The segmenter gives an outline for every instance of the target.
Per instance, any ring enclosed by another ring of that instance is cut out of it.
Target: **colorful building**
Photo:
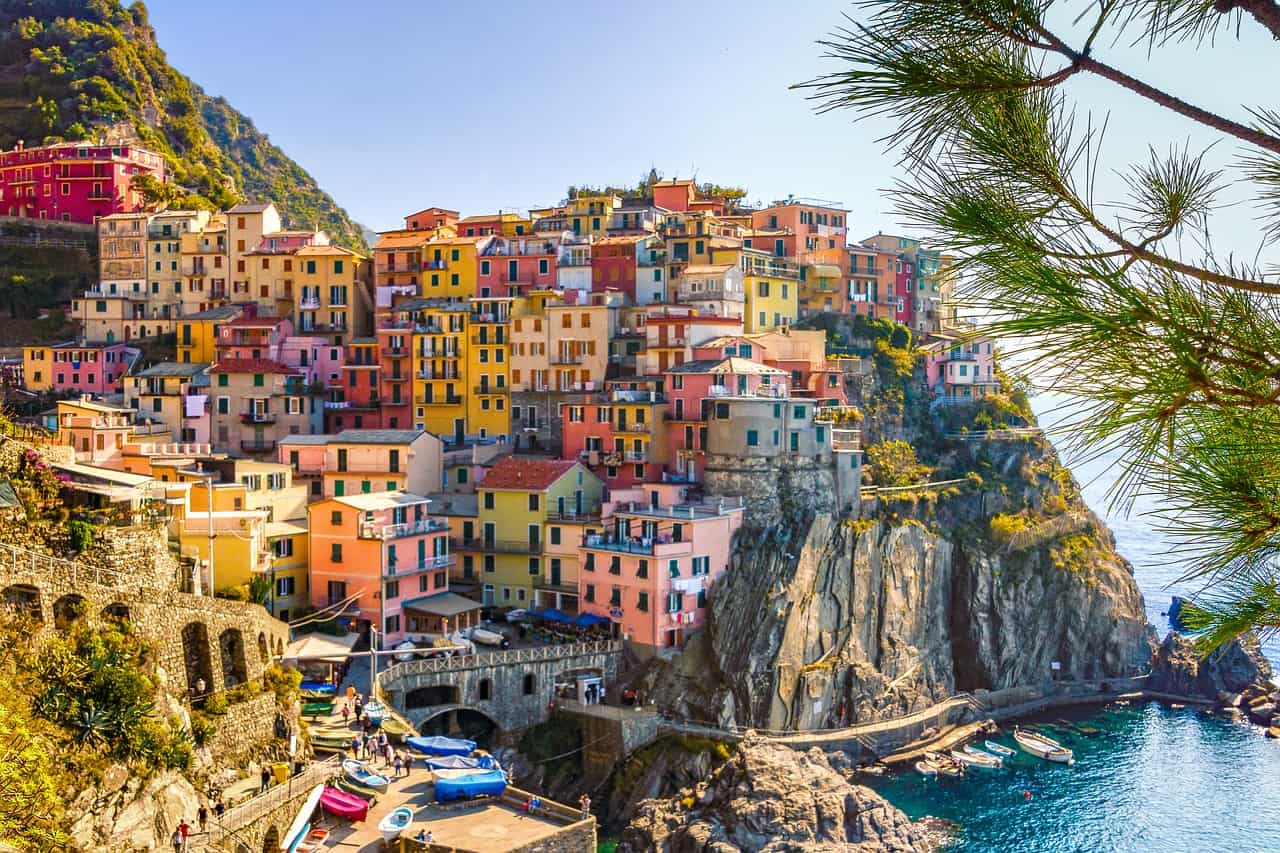
[[[667,411],[667,402],[657,383],[620,379],[608,381],[604,393],[588,396],[585,401],[561,404],[562,458],[579,462],[593,472],[610,488],[624,488],[662,478],[664,469],[670,462],[668,431],[664,421]]]
[[[549,235],[506,237],[496,236],[484,242],[479,248],[476,284],[476,295],[480,297],[508,297],[527,296],[533,291],[554,288],[558,282],[557,263],[559,252],[559,240]]]
[[[207,371],[209,364],[198,362],[161,362],[126,377],[124,395],[126,405],[145,413],[167,426],[172,442],[208,444],[210,439],[210,415],[208,403],[210,388],[210,381]]]
[[[67,342],[54,345],[23,347],[23,374],[27,390],[99,395],[120,394],[123,390],[123,378],[141,354],[140,350],[122,343],[100,344]]]
[[[164,163],[160,155],[130,143],[108,145],[74,142],[27,148],[20,141],[14,149],[0,153],[0,211],[12,217],[91,224],[106,216],[137,211],[143,206],[143,197],[131,186],[134,177],[148,175],[161,182],[165,181]]]
[[[177,334],[176,349],[177,361],[185,363],[210,363],[217,358],[218,327],[251,312],[240,306],[227,305],[212,308],[182,316],[177,323]]]
[[[796,254],[799,261],[804,262],[808,253],[826,249],[842,249],[847,243],[847,211],[838,202],[790,197],[785,200],[775,201],[772,205],[752,212],[752,226],[758,229],[786,229],[797,236]]]
[[[689,632],[702,627],[707,620],[710,593],[716,579],[728,569],[733,536],[741,526],[744,512],[742,499],[717,497],[698,502],[687,499],[684,485],[648,485],[605,505],[603,531],[584,535],[581,547],[579,582],[581,611],[610,618],[635,650],[652,654],[663,648],[681,648]]]
[[[257,456],[275,454],[278,441],[289,435],[319,433],[322,420],[316,399],[308,393],[301,370],[272,359],[229,358],[216,361],[209,369],[211,380],[211,443],[217,449]]]
[[[443,479],[443,446],[439,437],[421,430],[347,429],[335,435],[289,436],[278,442],[277,457],[280,462],[291,465],[306,477],[315,479],[320,485],[312,491],[314,496],[335,497],[384,491],[409,491],[420,495],[441,489]]]
[[[999,380],[995,374],[993,345],[990,339],[980,335],[974,327],[951,327],[932,335],[930,340],[921,346],[925,359],[927,387],[946,404],[966,403],[981,397],[997,394],[1000,390]]]
[[[380,630],[379,647],[388,647],[415,633],[447,634],[479,623],[479,605],[449,592],[448,570],[456,563],[449,549],[448,524],[428,514],[430,499],[400,490],[329,498],[308,504],[311,606],[319,608],[342,605],[341,613],[354,619],[362,628],[375,627]]]

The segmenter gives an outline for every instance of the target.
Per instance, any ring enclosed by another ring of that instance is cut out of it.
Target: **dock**
[[[946,752],[961,745],[979,735],[993,732],[997,729],[994,720],[988,719],[980,721],[956,725],[946,725],[930,737],[914,741],[898,751],[880,759],[880,763],[890,766],[915,762],[929,752]]]

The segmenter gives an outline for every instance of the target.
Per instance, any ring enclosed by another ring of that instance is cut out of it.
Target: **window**
[[[696,606],[699,609],[704,609],[707,605],[707,595],[705,587],[704,589],[699,589],[697,593]]]
[[[583,567],[585,571],[595,572],[595,553],[589,552],[585,555],[585,559]]]
[[[485,555],[484,560],[484,572],[491,573],[495,571],[495,556],[490,554],[491,555]]]
[[[595,602],[595,587],[592,583],[585,586],[585,591],[584,595],[585,601],[593,603]]]
[[[683,594],[679,592],[672,592],[668,594],[667,607],[667,613],[673,613],[680,612],[683,607]]]
[[[753,447],[758,446],[759,440],[758,431],[754,430],[748,430],[746,434],[746,440],[747,446]]]
[[[620,607],[622,603],[621,594],[621,587],[613,587],[611,591],[610,600],[609,602],[611,607]]]
[[[277,598],[282,598],[292,596],[295,591],[295,579],[292,577],[282,577],[276,579],[276,588],[275,593]]]
[[[273,548],[274,555],[278,558],[289,557],[293,555],[293,540],[290,538],[285,538],[274,541]]]
[[[540,562],[538,557],[530,557],[528,565],[528,573],[531,575],[536,576],[540,574]]]
[[[399,597],[399,580],[386,582],[385,586],[384,599],[393,599]]]
[[[331,562],[340,563],[343,561],[342,552],[342,543],[331,543]]]
[[[649,608],[649,597],[647,592],[642,591],[638,593],[637,604],[637,609],[641,612],[648,612]]]
[[[495,508],[495,500],[493,492],[483,492],[483,505],[485,509],[491,510]]]
[[[537,511],[539,508],[539,496],[537,493],[528,495],[528,509],[531,511]]]
[[[691,572],[693,576],[704,576],[709,574],[710,566],[710,556],[696,556],[691,559]]]
[[[219,414],[229,414],[229,397],[223,396],[217,397],[217,410]]]
[[[254,374],[253,379],[253,383],[254,387],[264,387],[264,374]]]
[[[551,527],[549,530],[549,534],[550,544],[555,545],[561,544],[561,529],[558,527]]]
[[[637,579],[644,579],[648,578],[648,559],[639,559],[636,575]]]
[[[616,555],[611,557],[609,573],[615,575],[621,575],[621,561],[619,556]]]
[[[669,578],[680,578],[679,560],[677,559],[671,559],[669,562]]]
[[[386,617],[384,629],[384,633],[390,634],[399,632],[400,628],[400,615],[398,614]]]
[[[523,678],[522,683],[522,691],[524,695],[533,695],[535,691],[536,681],[534,673],[526,673]]]
[[[332,526],[342,526],[342,513],[339,511],[332,511],[331,514],[331,522],[330,522]]]

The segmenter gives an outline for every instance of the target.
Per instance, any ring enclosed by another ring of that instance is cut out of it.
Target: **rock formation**
[[[1262,653],[1257,638],[1250,634],[1228,643],[1207,656],[1203,656],[1196,650],[1194,640],[1170,631],[1153,656],[1150,683],[1151,689],[1172,694],[1218,699],[1222,694],[1239,694],[1254,688],[1268,688],[1272,669]]]
[[[748,736],[734,757],[711,774],[710,779],[683,790],[670,800],[645,800],[639,804],[637,816],[623,833],[618,853],[700,853],[705,850],[719,853],[818,853],[822,851],[862,853],[909,853],[934,849],[929,833],[870,789],[849,783],[817,749],[802,753]]]

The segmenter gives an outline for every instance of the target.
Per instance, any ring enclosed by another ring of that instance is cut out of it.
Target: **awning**
[[[588,613],[581,613],[573,620],[573,624],[583,627],[591,627],[603,623],[608,623],[610,620],[604,617]]]
[[[446,592],[412,600],[404,603],[403,608],[446,618],[480,609],[482,605],[478,602],[452,592]]]
[[[359,638],[358,634],[354,633],[338,636],[319,633],[312,633],[300,637],[289,644],[284,651],[285,659],[308,660],[315,660],[331,662],[345,661]]]
[[[572,624],[575,618],[555,608],[550,608],[542,611],[532,610],[529,611],[530,615],[543,620],[548,621],[567,624]]]
[[[841,268],[837,265],[833,264],[828,264],[817,263],[809,265],[817,276],[829,278],[838,278],[842,276]]]

